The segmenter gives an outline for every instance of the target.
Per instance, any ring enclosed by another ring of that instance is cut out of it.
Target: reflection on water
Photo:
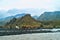
[[[57,33],[40,33],[28,34],[16,35],[4,36],[0,36],[0,40],[60,40],[60,32],[55,32]]]

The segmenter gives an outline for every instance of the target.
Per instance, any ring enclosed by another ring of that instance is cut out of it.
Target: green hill
[[[6,28],[20,28],[18,29],[23,28],[40,28],[42,24],[30,16],[30,14],[27,14],[21,18],[15,19],[17,18],[13,18],[10,22],[5,25]]]
[[[60,11],[55,11],[53,12],[44,12],[43,15],[42,13],[38,19],[40,21],[45,25],[46,25],[53,28],[60,28]]]

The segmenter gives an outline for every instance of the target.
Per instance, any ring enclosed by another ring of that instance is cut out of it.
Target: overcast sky
[[[35,9],[41,11],[39,12],[44,11],[53,11],[60,10],[60,0],[0,0],[0,10],[8,10],[16,8],[17,9]],[[35,15],[37,15],[36,12]],[[41,13],[40,12],[40,14],[41,14]],[[38,15],[39,15],[39,14],[38,13]]]

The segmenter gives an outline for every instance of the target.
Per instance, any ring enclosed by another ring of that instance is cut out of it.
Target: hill
[[[40,16],[38,19],[40,21],[44,24],[53,28],[60,28],[60,11],[56,11],[52,12],[45,12],[41,15]]]
[[[43,15],[42,13],[38,19],[41,21],[49,21],[60,20],[60,11],[55,11],[53,12],[44,12]]]
[[[0,18],[0,26],[4,26],[8,21],[9,23],[11,19],[12,20],[14,18],[20,18],[26,14],[24,13],[20,14],[18,14],[13,16],[9,16],[4,18]]]
[[[5,27],[8,28],[20,28],[18,29],[25,28],[23,29],[28,28],[39,28],[43,26],[41,26],[42,24],[30,16],[30,14],[27,14],[21,18],[17,18],[19,19],[14,18],[8,23],[7,23]]]

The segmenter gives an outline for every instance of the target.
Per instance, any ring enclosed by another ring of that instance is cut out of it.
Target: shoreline
[[[3,36],[14,35],[26,34],[30,34],[37,33],[53,33],[58,32],[60,31],[56,31],[46,30],[0,30],[0,36]]]

